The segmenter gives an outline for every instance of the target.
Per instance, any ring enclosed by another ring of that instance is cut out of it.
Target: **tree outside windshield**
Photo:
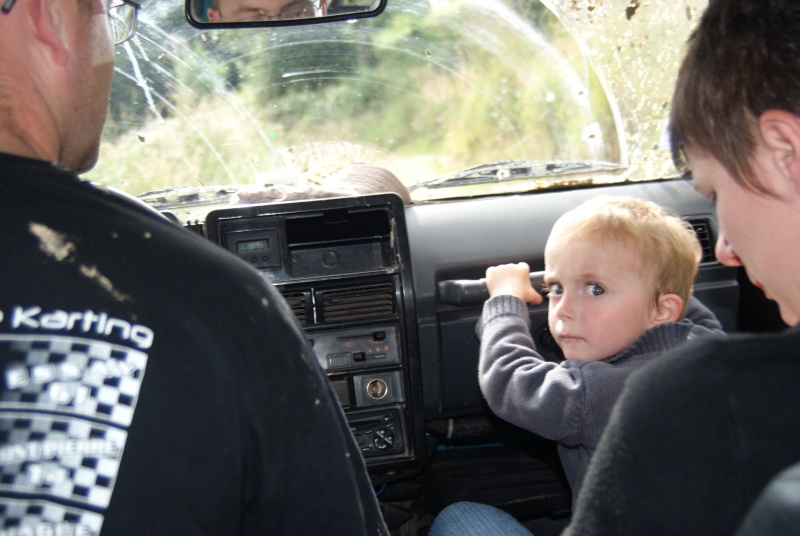
[[[597,31],[603,23],[598,10],[583,9],[576,0],[548,6],[536,1],[467,0],[391,0],[383,16],[358,21],[272,29],[198,30],[185,23],[182,0],[145,1],[137,37],[117,48],[117,64],[108,123],[103,135],[100,164],[87,177],[134,194],[180,188],[227,193],[239,188],[320,183],[349,162],[368,162],[388,167],[409,187],[472,166],[506,160],[613,162],[630,171],[631,123],[627,123],[605,76],[621,50],[589,51],[574,35],[591,28],[590,44],[605,45]],[[535,179],[507,184],[476,185],[473,189],[417,190],[419,199],[528,190],[542,180]],[[658,137],[666,114],[664,97],[637,121],[654,126],[650,138]],[[663,85],[670,88],[675,76],[661,64]],[[640,91],[628,89],[627,97],[648,101]],[[609,180],[623,180],[627,175],[617,172]],[[606,70],[595,72],[595,63]]]

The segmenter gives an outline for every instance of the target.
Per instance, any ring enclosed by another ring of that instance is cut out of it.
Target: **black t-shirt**
[[[0,154],[0,363],[3,369],[0,396],[0,529],[35,534],[71,530],[80,534],[142,535],[328,534],[371,535],[386,533],[361,457],[329,385],[288,306],[260,274],[219,247],[126,198],[87,183],[47,163]]]
[[[794,327],[779,334],[697,338],[665,355],[630,376],[597,449],[577,501],[576,509],[565,535],[593,536],[646,535],[732,535],[757,496],[774,475],[800,459],[800,328]]]

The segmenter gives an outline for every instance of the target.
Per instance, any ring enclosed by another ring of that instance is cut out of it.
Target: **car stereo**
[[[207,237],[257,269],[281,292],[305,331],[320,365],[326,373],[364,457],[373,483],[382,483],[417,472],[426,457],[419,360],[411,269],[403,203],[395,193],[364,196],[236,206],[211,212],[206,219]]]

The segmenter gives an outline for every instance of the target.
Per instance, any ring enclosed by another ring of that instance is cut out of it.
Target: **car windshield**
[[[103,135],[99,164],[85,178],[122,190],[162,209],[171,209],[183,220],[202,219],[209,210],[237,199],[236,192],[278,187],[292,190],[322,184],[348,163],[361,162],[387,167],[408,187],[415,203],[603,183],[676,177],[664,135],[677,62],[703,2],[562,0],[390,0],[382,15],[365,19],[290,27],[201,29],[188,25],[182,0],[145,0],[136,36],[118,47],[109,116]]]

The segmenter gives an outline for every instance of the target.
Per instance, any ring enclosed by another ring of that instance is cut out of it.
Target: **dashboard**
[[[715,260],[716,218],[712,204],[695,193],[688,181],[673,180],[407,205],[394,193],[226,207],[209,213],[204,228],[208,238],[260,271],[284,296],[307,335],[341,405],[364,456],[373,483],[379,485],[402,480],[425,471],[437,446],[461,435],[495,437],[502,432],[482,399],[477,378],[479,343],[474,331],[483,304],[479,283],[487,267],[501,263],[526,261],[534,272],[544,269],[544,247],[552,225],[561,214],[595,195],[630,195],[654,201],[687,219],[696,230],[704,255],[695,285],[695,295],[713,311],[729,333],[739,329],[741,276],[738,269],[723,266]],[[534,339],[547,359],[556,361],[562,358],[547,329],[547,305],[529,306]]]

